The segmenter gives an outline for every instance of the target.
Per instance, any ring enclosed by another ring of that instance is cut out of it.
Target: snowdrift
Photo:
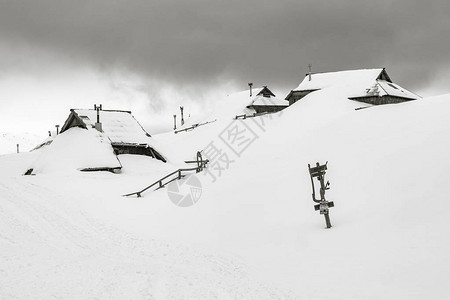
[[[101,133],[97,131],[78,128],[72,128],[54,138],[52,143],[44,148],[37,159],[29,168],[33,170],[33,174],[44,173],[72,172],[78,170],[109,170],[120,169],[121,165],[113,151],[110,140]]]
[[[190,211],[181,211],[166,200],[163,192],[151,194],[152,203],[143,203],[140,209],[148,212],[140,225],[161,226],[165,230],[157,231],[158,236],[188,243],[196,243],[238,254],[253,266],[258,278],[292,289],[307,299],[445,298],[445,278],[449,276],[450,263],[445,254],[450,250],[447,213],[450,207],[442,188],[450,179],[448,153],[450,149],[450,139],[447,133],[450,129],[446,111],[450,108],[450,97],[419,100],[407,103],[356,110],[361,104],[347,99],[345,90],[332,88],[312,93],[283,112],[266,117],[264,131],[260,130],[256,141],[238,157],[217,138],[228,123],[217,123],[206,129],[190,133],[195,142],[215,142],[235,161],[214,180],[207,173],[201,175],[203,189],[202,198]],[[307,164],[329,163],[327,179],[331,181],[331,188],[326,197],[335,202],[336,207],[331,210],[332,229],[326,231],[323,217],[314,211]],[[132,228],[124,223],[121,227],[143,235],[138,225]],[[188,135],[175,137],[189,143]],[[246,119],[246,125],[253,126],[252,119]]]
[[[14,134],[8,133],[0,132],[0,155],[6,154],[17,153],[17,144],[19,144],[19,152],[26,152],[32,149],[40,142],[42,138],[36,135],[27,133],[12,133]]]
[[[0,296],[25,298],[74,297],[124,298],[270,299],[447,299],[446,281],[450,276],[448,203],[445,188],[449,180],[450,123],[446,115],[450,107],[450,95],[357,110],[362,104],[346,99],[352,90],[341,87],[328,87],[310,94],[280,113],[235,121],[226,112],[215,122],[185,133],[167,133],[154,137],[166,152],[180,160],[193,159],[196,151],[214,143],[230,160],[228,167],[220,170],[211,162],[208,172],[197,174],[202,186],[201,198],[194,206],[183,208],[175,206],[164,189],[144,194],[142,198],[124,198],[119,196],[147,184],[165,169],[131,155],[123,158],[123,174],[75,172],[63,177],[57,175],[62,165],[75,169],[86,166],[90,149],[83,149],[82,140],[95,139],[99,156],[111,151],[107,143],[99,143],[98,136],[87,136],[78,129],[68,132],[81,141],[68,150],[64,135],[58,136],[37,161],[36,168],[49,176],[2,176],[0,183],[0,247],[7,250],[0,258],[0,265],[6,272],[0,288]],[[336,204],[331,210],[332,229],[325,229],[324,218],[314,211],[307,165],[326,162],[329,168],[325,178],[332,183],[326,197]],[[228,131],[234,124],[252,129],[255,135],[250,145],[237,154],[231,149],[233,142],[226,139]],[[71,162],[62,154],[73,150],[79,157]],[[8,155],[0,158],[2,166]],[[112,163],[113,158],[100,164]]]

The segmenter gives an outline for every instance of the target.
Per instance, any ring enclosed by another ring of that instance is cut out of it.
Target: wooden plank
[[[327,165],[320,165],[322,166],[318,166],[310,168],[309,167],[309,171],[312,175],[312,173],[325,172],[323,171],[327,170]]]
[[[334,202],[332,201],[328,202],[327,203],[328,208],[334,207]],[[320,204],[316,204],[315,206],[314,204],[314,207],[316,211],[319,210],[320,210]]]

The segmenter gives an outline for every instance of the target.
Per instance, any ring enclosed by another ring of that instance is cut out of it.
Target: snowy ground
[[[19,144],[19,152],[25,152],[29,151],[35,147],[38,143],[42,141],[43,137],[32,134],[26,133],[8,133],[0,131],[0,155],[13,153],[17,153],[17,144]]]
[[[448,213],[450,208],[445,189],[449,179],[450,123],[446,115],[450,107],[450,95],[395,105],[375,107],[354,111],[360,104],[338,97],[329,97],[337,91],[330,90],[312,94],[279,114],[232,123],[231,119],[225,118],[188,132],[155,136],[161,151],[172,159],[168,164],[147,158],[128,155],[119,157],[124,169],[121,174],[68,172],[63,171],[27,176],[20,175],[41,155],[37,152],[0,156],[0,299],[38,299],[58,298],[145,299],[448,299],[446,282],[450,275]],[[196,151],[204,148],[212,142],[234,161],[221,174],[210,165],[210,173],[197,174],[202,184],[202,194],[198,203],[188,208],[177,207],[169,200],[166,189],[145,193],[142,198],[120,196],[135,191],[176,168],[179,161],[193,158]],[[327,178],[332,183],[326,197],[337,205],[331,209],[332,229],[325,229],[323,217],[314,211],[307,163],[328,162]],[[224,130],[235,124],[253,129],[255,140],[237,156],[223,141]]]

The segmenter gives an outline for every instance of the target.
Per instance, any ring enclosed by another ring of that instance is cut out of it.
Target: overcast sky
[[[178,112],[178,105],[184,105],[187,112],[195,113],[207,100],[211,100],[216,96],[246,89],[248,81],[257,86],[268,85],[279,97],[283,97],[300,83],[311,63],[315,72],[381,67],[386,67],[393,81],[419,94],[430,95],[450,92],[450,17],[450,0],[349,1],[318,0],[310,1],[273,0],[267,1],[222,0],[218,1],[182,0],[149,1],[141,0],[112,1],[14,0],[0,0],[0,132],[26,128],[46,133],[55,124],[62,124],[68,115],[70,108],[86,108],[102,102],[106,109],[130,109],[151,133],[171,124],[171,115]]]

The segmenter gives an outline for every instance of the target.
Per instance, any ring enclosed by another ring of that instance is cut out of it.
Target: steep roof
[[[321,73],[317,73],[311,74],[311,80],[309,80],[309,75],[306,75],[302,82],[300,84],[294,91],[301,91],[322,89],[324,88],[341,85],[346,85],[352,83],[365,86],[373,82],[380,77],[383,71],[385,72],[383,68],[376,69],[370,69],[352,70],[333,72]]]
[[[100,122],[102,123],[102,129],[104,134],[110,139],[113,144],[121,143],[128,144],[147,144],[150,136],[132,115],[130,111],[104,110],[100,110],[99,113]],[[89,129],[94,128],[97,120],[97,111],[92,109],[71,109],[71,114],[67,120],[61,130],[61,133],[73,126],[74,122],[77,126]]]
[[[233,117],[236,115],[244,114],[251,115],[257,112],[251,107],[255,101],[258,101],[259,105],[273,105],[275,104],[270,104],[270,100],[274,99],[275,96],[266,86],[262,87],[252,88],[252,96],[250,96],[250,92],[248,89],[243,91],[238,92],[227,95],[227,97],[221,98],[215,104],[215,110],[212,114],[211,118],[213,117],[217,119]],[[268,99],[266,100],[268,101],[262,102],[262,98]],[[265,94],[268,97],[264,97]]]
[[[235,93],[228,95],[229,99],[239,99],[238,101],[243,102],[247,108],[253,105],[270,106],[277,105],[281,105],[285,106],[286,105],[285,101],[280,101],[267,86],[262,86],[264,87],[252,88],[252,96],[250,96],[249,90],[247,90]]]
[[[292,91],[286,98],[287,101],[292,93],[298,91],[313,91],[326,88],[337,87],[345,90],[349,98],[353,98],[371,96],[381,96],[388,95],[413,99],[421,98],[419,96],[407,90],[392,82],[392,81],[384,68],[378,68],[374,69],[366,69],[332,72],[311,74],[311,81],[308,74],[305,77],[298,87]]]
[[[388,95],[407,98],[414,99],[420,98],[421,97],[417,95],[412,92],[411,92],[392,82],[388,82],[383,80],[377,80],[377,85],[374,87],[378,88],[378,94],[379,96]]]

